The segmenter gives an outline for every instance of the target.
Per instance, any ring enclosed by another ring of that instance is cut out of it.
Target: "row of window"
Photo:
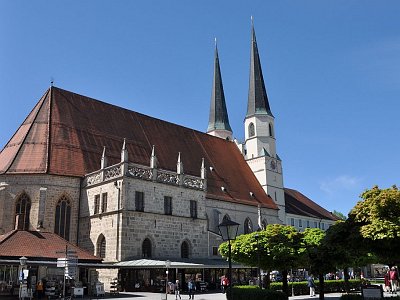
[[[244,234],[248,234],[254,231],[254,229],[252,221],[247,217],[244,222],[243,232]],[[267,223],[264,219],[261,223],[262,228],[265,229],[267,225]],[[226,214],[223,218],[222,222],[223,221],[231,220],[231,218]]]
[[[304,227],[309,228],[313,227],[314,228],[319,228],[323,230],[325,230],[325,227],[328,228],[330,224],[326,224],[322,222],[315,221],[311,222],[310,220],[303,221],[305,220],[299,219],[298,220],[297,227],[302,228]],[[294,217],[290,219],[291,226],[296,226]]]
[[[71,209],[71,203],[69,199],[64,195],[58,200],[56,207],[55,214],[54,232],[63,238],[69,240],[70,231]],[[15,219],[16,224],[16,228],[20,230],[29,230],[30,218],[31,201],[29,197],[26,193],[22,193],[20,197],[16,200]]]
[[[96,252],[98,257],[103,258],[105,258],[106,252],[106,241],[105,236],[101,234],[98,239],[97,247],[97,251]],[[142,247],[142,258],[152,258],[152,251],[153,247],[151,241],[147,238],[143,240]],[[183,258],[189,258],[189,244],[187,241],[183,241],[180,248],[181,252],[180,254],[182,259]]]
[[[255,134],[255,128],[254,123],[250,123],[248,126],[248,136],[249,138],[254,136]],[[268,127],[269,133],[268,131],[269,136],[273,137],[273,128],[271,122],[270,124],[269,122]]]
[[[97,214],[107,212],[107,193],[103,193],[101,196],[101,204],[100,201],[100,194],[94,195],[94,214]],[[136,191],[135,194],[135,210],[140,212],[144,212],[145,206],[144,196],[144,192]],[[168,196],[164,196],[164,215],[173,215],[173,201],[172,197]],[[194,200],[190,200],[190,218],[197,218],[197,202]],[[101,211],[99,210],[101,206]]]

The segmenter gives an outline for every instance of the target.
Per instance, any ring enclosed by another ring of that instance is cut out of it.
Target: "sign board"
[[[383,290],[381,285],[366,285],[361,287],[362,295],[363,299],[383,299]]]
[[[64,273],[66,277],[76,277],[77,273],[77,268],[75,267],[66,267]]]
[[[68,259],[66,258],[58,258],[57,261],[57,267],[66,267],[68,264]]]

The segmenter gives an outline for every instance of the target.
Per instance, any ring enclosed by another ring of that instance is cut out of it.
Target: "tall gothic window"
[[[94,201],[94,214],[98,214],[99,213],[100,201],[100,196],[98,193],[96,196],[95,194]]]
[[[181,258],[189,258],[189,245],[185,240],[183,243],[182,241],[181,248]]]
[[[247,217],[244,223],[244,234],[247,234],[253,232],[253,228],[251,220],[248,218]]]
[[[23,193],[18,199],[16,203],[15,219],[17,223],[17,229],[22,230],[28,230],[29,228],[29,217],[30,213],[31,203],[30,199],[26,193]]]
[[[172,197],[168,196],[164,196],[164,213],[167,215],[172,215]]]
[[[273,131],[273,127],[271,123],[269,123],[269,136],[273,137],[274,136]]]
[[[101,211],[103,213],[107,212],[107,193],[103,193],[102,196]]]
[[[101,258],[105,258],[106,252],[106,240],[103,234],[101,234],[98,239],[97,248],[97,256]]]
[[[231,220],[231,219],[227,213],[226,215],[224,215],[222,222]]]
[[[144,193],[142,192],[136,191],[135,194],[135,210],[138,211],[143,212],[144,210]]]
[[[70,230],[71,208],[70,202],[67,198],[66,196],[62,196],[58,202],[56,207],[55,224],[54,232],[63,238],[67,240],[69,240]]]
[[[248,136],[249,138],[254,136],[255,134],[255,128],[253,123],[250,123],[248,127]]]
[[[142,257],[145,258],[151,258],[152,256],[152,246],[151,241],[147,238],[143,241],[142,248]]]
[[[194,200],[190,200],[190,217],[194,219],[197,218],[197,202]]]
[[[266,220],[263,220],[262,222],[262,226],[264,230],[266,229],[267,225],[268,225]]]

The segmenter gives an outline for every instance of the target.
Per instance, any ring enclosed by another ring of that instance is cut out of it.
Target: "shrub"
[[[335,292],[345,292],[345,287],[344,280],[324,280],[324,292],[328,293]],[[288,285],[289,290],[289,294],[292,294],[292,284],[293,288],[294,295],[305,295],[309,293],[309,289],[306,280],[302,282],[289,282]],[[357,280],[349,280],[350,291],[360,291],[360,286],[367,283],[365,281]],[[275,282],[270,284],[270,290],[281,291],[282,289],[282,282]],[[319,292],[319,282],[315,280],[316,287],[316,291]]]
[[[343,294],[340,298],[340,300],[362,300],[363,298],[361,294]]]
[[[248,299],[255,300],[288,300],[287,296],[282,292],[273,290],[261,289],[257,286],[235,286],[228,289],[226,294],[227,300],[233,300],[232,293],[235,300],[250,300]]]

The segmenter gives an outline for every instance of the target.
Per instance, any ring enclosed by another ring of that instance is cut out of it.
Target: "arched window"
[[[273,127],[271,123],[269,123],[269,136],[273,137],[274,136],[273,131]]]
[[[58,202],[56,208],[55,221],[55,225],[54,232],[63,238],[67,240],[69,240],[70,230],[71,208],[70,202],[67,198],[66,196],[62,196]]]
[[[23,193],[18,199],[16,203],[15,219],[17,224],[17,229],[22,230],[28,230],[29,228],[29,218],[30,214],[31,202],[29,196],[25,193]]]
[[[250,123],[248,127],[248,136],[249,138],[255,135],[255,128],[253,123]]]
[[[189,245],[185,240],[183,243],[182,241],[181,248],[181,258],[189,258]]]
[[[262,223],[262,228],[265,230],[267,226],[268,225],[266,220],[263,220]]]
[[[226,221],[231,220],[231,219],[227,213],[226,215],[224,215],[222,222]]]
[[[147,238],[143,241],[142,248],[142,257],[145,258],[151,258],[152,256],[152,246],[151,241]]]
[[[248,218],[247,217],[244,223],[244,234],[247,234],[253,232],[253,226],[251,220]]]
[[[106,254],[106,240],[103,234],[101,234],[98,239],[97,248],[97,256],[101,258],[105,258]]]

